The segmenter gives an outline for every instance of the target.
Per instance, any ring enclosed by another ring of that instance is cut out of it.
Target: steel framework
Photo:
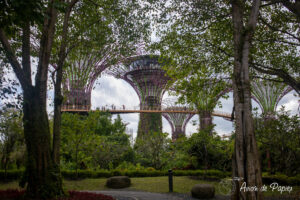
[[[284,83],[280,83],[268,81],[254,80],[252,83],[252,98],[258,103],[262,110],[262,112],[265,118],[274,118],[275,116],[276,109],[279,102],[284,96],[292,90],[293,89],[289,86],[285,85]]]
[[[151,110],[160,109],[163,95],[166,89],[167,83],[170,79],[166,74],[166,73],[161,67],[161,65],[158,60],[159,56],[142,55],[129,58],[120,66],[111,69],[106,73],[116,77],[124,80],[132,86],[138,95],[140,102],[140,110]],[[142,137],[142,135],[146,135],[152,131],[162,131],[162,119],[160,113],[141,113],[140,118],[138,130],[138,137]]]
[[[188,122],[195,114],[191,113],[184,113],[166,112],[162,114],[166,119],[169,123],[171,127],[172,133],[172,139],[173,141],[181,137],[183,137],[185,136],[185,132],[186,126]],[[163,101],[164,107],[165,105],[164,111],[184,111],[191,110],[191,109],[188,105],[184,105],[176,104],[176,100],[168,99],[167,99]]]
[[[113,63],[116,56],[112,52],[112,48],[108,47],[101,50],[102,51],[86,52],[76,51],[73,56],[73,59],[67,59],[67,66],[64,71],[63,78],[64,76],[63,91],[64,95],[66,98],[63,106],[74,107],[80,107],[83,109],[91,109],[91,92],[96,79],[100,76],[103,71]]]

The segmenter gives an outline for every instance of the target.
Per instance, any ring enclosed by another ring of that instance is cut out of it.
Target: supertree
[[[283,83],[274,82],[262,80],[257,80],[257,79],[252,81],[252,97],[259,105],[262,111],[263,118],[265,127],[268,127],[276,117],[276,109],[279,102],[284,96],[292,90],[293,89],[289,86],[288,86]],[[271,164],[270,151],[268,148],[266,151],[266,155],[268,167],[269,171],[271,168]]]
[[[253,80],[252,83],[252,97],[259,105],[262,111],[265,120],[275,118],[276,110],[278,104],[281,99],[288,93],[293,89],[289,86],[283,83],[274,82],[268,81],[257,80]]]
[[[230,83],[227,79],[221,78],[217,78],[205,79],[202,77],[198,77],[197,74],[189,76],[185,79],[176,81],[173,87],[176,92],[179,96],[179,102],[186,102],[190,105],[193,105],[196,110],[198,111],[199,117],[200,130],[208,130],[213,126],[212,119],[212,114],[214,109],[219,102],[220,98],[230,91]]]
[[[107,73],[116,77],[124,80],[132,86],[138,95],[140,102],[140,110],[160,110],[161,106],[162,98],[166,88],[168,80],[170,79],[166,74],[158,60],[159,56],[142,55],[129,58],[121,65],[117,67],[110,69]],[[138,129],[138,138],[149,135],[151,131],[162,131],[162,117],[160,113],[140,113],[140,119]]]
[[[191,113],[184,113],[166,112],[162,114],[167,120],[169,123],[171,127],[172,133],[172,139],[173,141],[181,137],[184,137],[185,135],[185,131],[188,121],[195,115]],[[178,104],[176,104],[176,100],[170,99],[166,99],[163,101],[163,105],[166,107],[162,110],[169,111],[182,111],[191,110],[190,106],[186,105]]]
[[[113,53],[112,55],[109,48],[105,48],[100,51],[96,51],[86,52],[79,50],[71,54],[72,58],[67,60],[67,66],[64,71],[64,85],[63,90],[66,98],[64,102],[64,107],[72,108],[80,110],[80,109],[89,110],[91,106],[91,93],[94,84],[96,80],[100,75],[102,71],[109,67],[114,58]]]

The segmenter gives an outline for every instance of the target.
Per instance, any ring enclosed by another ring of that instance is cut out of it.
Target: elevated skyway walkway
[[[61,110],[62,112],[66,112],[81,113],[99,110],[99,111],[108,112],[112,114],[119,114],[140,113],[179,113],[194,114],[198,114],[198,112],[199,111],[186,109],[187,110],[170,110],[163,107],[163,106],[159,108],[152,107],[151,109],[146,107],[140,110],[140,106],[129,107],[123,106],[113,106],[115,105],[107,106],[103,106],[94,110],[91,110],[90,106],[74,105],[64,105]],[[213,111],[212,115],[217,117],[221,117],[227,120],[231,120],[231,113],[227,113],[222,111]]]

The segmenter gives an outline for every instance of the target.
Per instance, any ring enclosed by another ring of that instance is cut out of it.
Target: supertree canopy
[[[67,66],[64,71],[64,85],[63,89],[66,99],[64,102],[64,106],[70,108],[79,109],[90,109],[91,105],[91,93],[94,84],[96,80],[100,75],[103,70],[107,68],[112,60],[113,55],[108,53],[110,52],[104,49],[101,51],[95,51],[87,52],[77,51],[71,55],[72,59],[67,59]]]
[[[204,79],[203,77],[199,77],[195,76],[189,76],[187,80],[181,80],[176,83],[176,89],[175,87],[176,92],[180,95],[179,98],[180,102],[186,102],[195,107],[199,114],[199,118],[200,130],[204,130],[209,129],[212,125],[212,113],[214,109],[219,102],[219,98],[220,98],[230,91],[229,83],[227,79],[216,78],[214,79]]]
[[[134,89],[138,95],[140,102],[140,110],[160,110],[162,98],[166,88],[169,78],[161,67],[161,65],[158,61],[158,56],[142,55],[128,58],[124,64],[110,70],[106,73],[113,75],[117,78],[121,78],[130,84]],[[152,131],[162,131],[162,117],[160,113],[140,113],[140,118],[138,130],[138,138],[148,134]]]
[[[292,90],[292,88],[282,83],[267,81],[258,80],[254,80],[252,83],[252,96],[254,100],[258,103],[262,110],[262,112],[265,118],[266,119],[275,117],[276,108],[279,102],[286,94]]]
[[[184,137],[185,135],[185,131],[188,121],[195,115],[191,113],[184,113],[166,112],[162,114],[167,120],[169,123],[171,127],[172,133],[172,140],[175,140],[181,137]],[[184,111],[191,110],[191,109],[188,105],[184,105],[176,104],[174,100],[170,99],[166,99],[163,103],[165,107],[164,110],[169,111]]]

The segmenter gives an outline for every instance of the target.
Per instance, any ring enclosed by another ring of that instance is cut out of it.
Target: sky
[[[124,104],[128,108],[139,107],[139,100],[137,95],[133,88],[129,84],[123,80],[115,78],[111,76],[105,75],[97,79],[96,83],[92,92],[92,109],[96,109],[98,107],[114,105],[121,108]],[[293,90],[282,98],[278,105],[277,110],[279,110],[282,105],[293,114],[297,114],[298,106],[299,106],[298,101],[294,94]],[[233,124],[229,121],[219,117],[213,117],[213,122],[216,126],[215,127],[215,131],[220,135],[228,135],[232,133],[233,129]],[[122,114],[120,115],[123,121],[128,124],[127,127],[132,130],[134,139],[136,136],[139,119],[139,114],[135,113],[131,114]],[[228,99],[221,98],[220,100],[223,108],[216,108],[215,110],[231,113],[232,112],[233,102],[232,93],[230,91]],[[198,126],[198,116],[196,115],[188,122],[186,129],[186,135],[189,136],[197,131]],[[169,133],[169,137],[171,137],[171,128],[167,120],[163,116],[163,131]],[[258,112],[261,113],[259,106],[254,100],[251,105],[258,108]],[[176,98],[168,95],[168,91],[163,95],[163,100],[167,98]]]
[[[108,75],[103,75],[98,78],[94,86],[91,97],[92,109],[96,109],[98,107],[107,106],[105,105],[111,106],[112,104],[118,107],[122,107],[124,105],[128,108],[139,108],[139,101],[138,96],[134,90],[126,81],[119,79],[113,77]],[[277,109],[278,111],[283,105],[292,115],[299,114],[298,108],[300,99],[295,96],[296,92],[292,91],[284,96],[279,103]],[[215,125],[215,130],[220,136],[225,135],[230,135],[234,129],[233,127],[233,123],[229,121],[219,117],[213,117],[213,122],[216,126]],[[136,136],[139,119],[139,113],[132,113],[130,114],[122,114],[120,115],[123,121],[127,124],[128,132],[132,134],[134,139]],[[230,113],[232,112],[233,102],[232,93],[230,91],[228,99],[221,98],[220,100],[223,108],[215,108],[215,110]],[[197,131],[198,126],[199,128],[199,120],[196,114],[188,123],[186,127],[186,136],[190,137],[189,136]],[[53,89],[50,87],[48,91],[48,105],[47,109],[49,114],[53,114]],[[167,120],[162,116],[163,124],[163,131],[169,133],[169,137],[171,137],[171,128]],[[7,75],[12,79],[16,79],[15,74],[10,70]],[[252,106],[258,108],[258,113],[261,113],[259,106],[255,101],[252,101]],[[177,97],[168,96],[168,91],[164,93],[163,100],[171,97],[172,99]],[[14,101],[14,99],[12,98],[4,101]],[[21,92],[20,87],[17,91]],[[0,101],[0,107],[3,102]],[[118,115],[114,115],[113,118],[114,118]]]

